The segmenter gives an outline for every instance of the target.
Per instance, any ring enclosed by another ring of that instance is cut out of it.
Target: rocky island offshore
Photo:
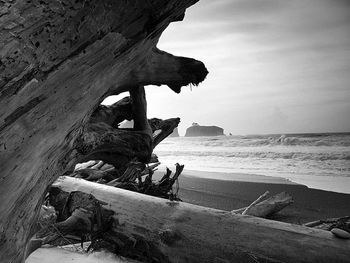
[[[197,123],[193,123],[191,127],[187,128],[186,132],[185,137],[207,136],[217,136],[224,135],[224,129],[217,126],[202,126]]]

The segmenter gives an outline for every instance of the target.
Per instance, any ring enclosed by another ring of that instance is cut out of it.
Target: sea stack
[[[191,127],[187,128],[186,132],[185,137],[207,136],[217,136],[224,135],[224,129],[217,126],[202,126],[197,123],[193,123]]]

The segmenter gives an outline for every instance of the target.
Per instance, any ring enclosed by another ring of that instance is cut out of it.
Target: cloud
[[[350,131],[349,119],[350,107],[340,106],[350,102],[350,0],[292,0],[288,1],[272,0],[202,0],[188,10],[184,21],[172,25],[165,32],[159,44],[160,48],[175,54],[197,58],[205,62],[209,70],[208,78],[196,91],[182,93],[174,101],[171,96],[163,92],[156,95],[158,91],[150,89],[151,114],[155,115],[161,111],[163,115],[181,113],[184,124],[205,119],[201,115],[206,116],[208,123],[220,122],[225,129],[242,133],[277,132],[281,127],[277,125],[265,126],[256,117],[269,119],[269,115],[260,113],[265,109],[275,109],[288,116],[288,121],[287,132],[327,131],[331,130]],[[159,100],[164,100],[163,108],[153,105],[153,96]],[[335,127],[334,119],[343,124]],[[328,124],[321,120],[326,115]],[[169,106],[174,102],[177,106]],[[240,116],[244,112],[245,119]]]

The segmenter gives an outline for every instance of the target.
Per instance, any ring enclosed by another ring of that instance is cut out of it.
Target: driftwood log
[[[130,97],[126,97],[110,106],[100,106],[95,110],[90,119],[85,126],[82,133],[73,144],[76,156],[72,160],[71,165],[74,166],[74,172],[68,175],[73,177],[80,178],[90,181],[95,181],[121,188],[170,199],[179,199],[171,191],[173,185],[182,171],[183,166],[177,165],[174,177],[170,178],[171,170],[167,171],[166,175],[159,183],[155,184],[152,180],[153,173],[159,163],[149,165],[154,159],[151,154],[155,146],[172,133],[173,129],[178,126],[180,119],[174,118],[166,120],[156,119],[147,120],[147,103],[144,88],[141,86],[130,91]],[[130,129],[119,129],[119,123],[126,119],[134,119],[134,127]],[[80,159],[89,161],[76,164],[75,161]],[[145,175],[145,179],[141,178]]]
[[[70,170],[79,162],[87,162],[93,160],[99,160],[115,167],[122,174],[125,170],[126,166],[130,161],[135,160],[146,163],[150,162],[152,151],[158,144],[173,132],[180,122],[180,118],[173,118],[165,120],[157,119],[147,119],[147,107],[145,93],[143,87],[139,87],[134,89],[131,97],[126,97],[110,106],[100,105],[93,113],[90,119],[85,126],[81,134],[74,143],[74,155],[70,163]],[[134,128],[130,129],[121,129],[118,127],[120,122],[126,120],[130,120],[134,120]]]
[[[267,191],[251,204],[247,207],[231,211],[232,213],[236,214],[249,215],[258,217],[262,217],[264,218],[272,215],[278,212],[287,206],[293,203],[293,199],[288,193],[284,192],[279,193],[264,200],[263,199],[267,197],[269,193],[268,191]]]
[[[69,177],[61,177],[53,186],[51,191],[55,206],[58,211],[62,211],[63,206],[71,210],[65,216],[73,215],[77,208],[82,208],[81,203],[70,202],[74,205],[64,205],[67,195],[84,192],[87,196],[92,195],[101,205],[103,211],[110,211],[110,227],[106,234],[102,234],[105,240],[113,244],[111,249],[128,248],[120,250],[125,253],[132,252],[124,256],[138,259],[144,262],[256,262],[261,259],[268,262],[319,262],[348,262],[350,255],[350,240],[342,240],[335,237],[329,232],[296,225],[272,221],[250,216],[235,215],[229,212],[182,203],[169,201],[116,188]],[[104,219],[102,211],[100,218]]]
[[[330,231],[334,228],[338,228],[350,233],[350,216],[346,216],[344,217],[323,219],[311,222],[305,223],[304,226],[311,227],[324,230]]]
[[[145,91],[143,85],[138,87],[134,87],[130,93],[132,101],[130,114],[135,124],[133,130],[122,130],[114,127],[109,122],[113,117],[99,119],[93,115],[92,121],[89,121],[84,127],[81,134],[73,143],[73,148],[74,156],[71,157],[70,165],[75,166],[77,161],[82,162],[92,160],[100,160],[113,166],[119,169],[123,169],[132,159],[146,163],[150,161],[153,147],[152,136],[153,132],[147,118],[147,104],[145,95]]]
[[[173,56],[157,49],[156,45],[161,34],[172,21],[183,20],[185,9],[198,1],[196,0],[154,0],[142,1],[138,0],[122,1],[118,0],[62,1],[35,1],[6,1],[1,4],[0,25],[0,169],[1,173],[0,196],[0,262],[23,262],[26,246],[38,215],[47,187],[65,172],[70,162],[75,162],[74,143],[81,134],[84,126],[92,113],[106,96],[127,91],[131,91],[140,86],[151,84],[165,84],[178,93],[182,85],[197,84],[205,78],[207,71],[202,63],[193,59]]]

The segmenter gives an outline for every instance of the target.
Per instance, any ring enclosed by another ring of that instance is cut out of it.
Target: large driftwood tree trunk
[[[22,262],[25,248],[42,202],[46,189],[64,170],[73,157],[73,143],[82,131],[83,124],[88,120],[92,112],[107,95],[120,93],[136,86],[151,84],[166,84],[177,92],[181,86],[202,81],[207,73],[204,65],[196,60],[172,56],[157,49],[156,44],[162,32],[170,22],[182,19],[186,8],[198,0],[132,0],[48,1],[35,1],[2,1],[0,12],[0,155],[0,262]]]
[[[124,190],[69,177],[60,177],[50,192],[50,199],[60,215],[67,213],[74,215],[67,220],[58,224],[62,231],[69,229],[75,231],[80,224],[76,225],[71,221],[86,220],[89,216],[94,219],[96,216],[90,212],[98,210],[88,203],[84,205],[81,198],[66,200],[69,193],[92,195],[102,204],[101,222],[106,214],[112,215],[112,222],[109,229],[101,236],[124,246],[132,241],[129,249],[123,249],[124,254],[136,251],[133,255],[140,253],[141,262],[154,262],[146,260],[148,253],[152,250],[151,256],[162,262],[256,262],[274,262],[307,263],[349,262],[350,254],[350,240],[345,240],[334,237],[330,232],[248,216],[236,215],[229,212],[161,199]],[[85,208],[90,211],[79,217],[80,208]],[[89,222],[94,222],[92,218]]]

